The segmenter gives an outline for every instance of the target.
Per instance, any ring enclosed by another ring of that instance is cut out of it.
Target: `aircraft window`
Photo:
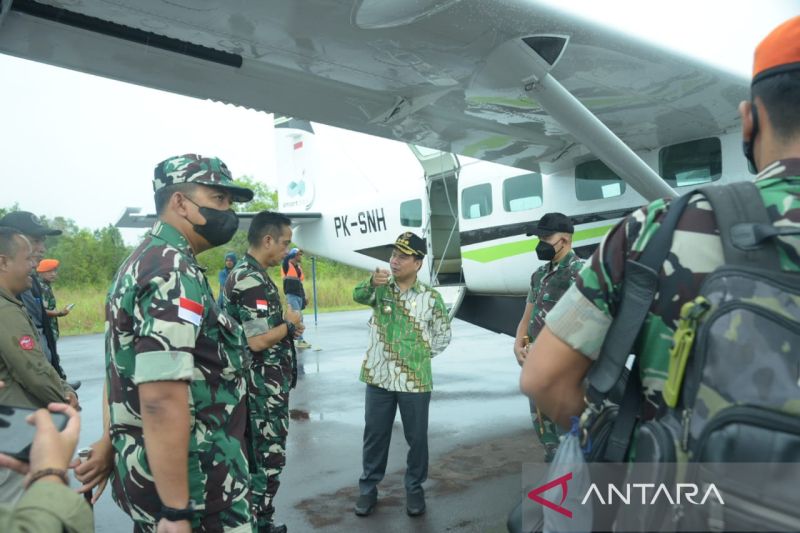
[[[577,199],[583,201],[603,199],[619,196],[625,193],[626,187],[626,183],[618,176],[606,165],[601,160],[594,160],[579,164],[575,168],[575,189]]]
[[[514,212],[528,210],[540,207],[543,202],[543,193],[542,178],[540,174],[536,173],[531,173],[506,179],[503,183],[503,201],[505,212]]]
[[[466,219],[474,219],[490,215],[492,212],[492,196],[491,185],[487,183],[465,188],[462,192],[461,203],[462,201],[462,216]]]
[[[661,176],[673,187],[680,187],[703,184],[718,180],[721,176],[722,170],[721,143],[719,138],[714,137],[677,144],[663,148],[659,153],[659,168]]]
[[[422,203],[420,199],[416,199],[403,202],[400,205],[400,224],[407,227],[421,227],[422,223]]]

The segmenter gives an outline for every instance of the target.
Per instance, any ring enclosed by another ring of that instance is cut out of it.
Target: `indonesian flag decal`
[[[303,146],[303,142],[301,141],[294,143],[294,150],[297,150],[302,148]]]
[[[179,304],[178,317],[197,326],[199,326],[202,320],[202,316],[204,308],[202,304],[186,298],[181,297]]]
[[[268,305],[266,300],[256,300],[256,306],[258,311],[267,311],[268,309]]]

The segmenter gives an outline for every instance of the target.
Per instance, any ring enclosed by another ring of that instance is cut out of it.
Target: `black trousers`
[[[422,483],[427,479],[428,465],[428,445],[427,436],[429,407],[431,393],[398,392],[386,390],[372,385],[367,385],[365,400],[365,427],[363,441],[363,473],[359,480],[360,493],[364,495],[373,493],[385,474],[393,424],[398,406],[400,411],[405,438],[410,448],[407,457],[407,468],[404,481],[407,494],[422,492]]]

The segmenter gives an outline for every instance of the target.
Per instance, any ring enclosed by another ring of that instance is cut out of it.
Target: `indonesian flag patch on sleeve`
[[[204,308],[202,304],[186,298],[181,297],[179,304],[178,317],[197,326],[199,326],[202,320],[202,316]]]
[[[268,309],[268,304],[266,300],[256,300],[256,307],[258,311],[267,311]]]

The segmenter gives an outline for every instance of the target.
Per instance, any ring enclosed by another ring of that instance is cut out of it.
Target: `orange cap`
[[[800,70],[800,16],[796,16],[783,23],[771,32],[756,48],[753,69],[753,83],[773,75],[792,70]]]
[[[41,273],[48,272],[54,270],[58,268],[60,263],[58,259],[42,259],[39,263],[36,269],[37,272]]]

